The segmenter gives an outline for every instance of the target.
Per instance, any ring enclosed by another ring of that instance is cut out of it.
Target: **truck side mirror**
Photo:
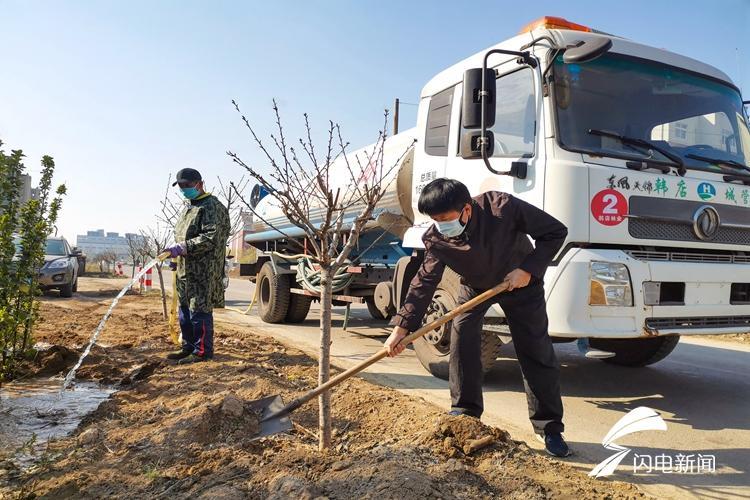
[[[481,146],[480,145],[481,131],[467,131],[462,134],[461,145],[461,157],[464,159],[477,159],[482,158]],[[488,158],[492,156],[494,148],[494,134],[490,131],[485,131],[485,135],[487,139],[487,145],[486,149]]]
[[[485,128],[493,127],[495,120],[496,82],[494,70],[491,69],[473,68],[465,71],[463,83],[462,114],[462,126],[466,129],[476,129],[481,127],[482,103],[481,97],[482,83],[482,78],[484,78],[486,95],[484,101],[484,109]]]

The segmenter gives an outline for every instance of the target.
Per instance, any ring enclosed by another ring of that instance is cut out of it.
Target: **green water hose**
[[[308,256],[301,256],[297,262],[297,280],[301,282],[303,287],[307,290],[320,293],[321,289],[321,269],[315,270],[313,266],[312,261]],[[344,289],[350,285],[354,279],[354,275],[347,271],[349,261],[345,265],[337,269],[333,277],[332,292],[335,293]]]

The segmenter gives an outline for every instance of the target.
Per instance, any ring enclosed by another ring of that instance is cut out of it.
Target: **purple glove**
[[[177,267],[178,267],[176,262],[174,261],[170,261],[169,266],[169,267],[171,271],[177,271]]]
[[[179,244],[179,243],[171,247],[165,249],[165,251],[169,251],[170,253],[170,257],[173,258],[186,255],[186,248],[184,244]]]

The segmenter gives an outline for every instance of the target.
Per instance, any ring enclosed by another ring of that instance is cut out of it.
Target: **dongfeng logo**
[[[639,407],[632,410],[621,418],[610,430],[602,441],[602,445],[615,453],[594,467],[588,475],[598,478],[612,475],[618,466],[632,450],[626,447],[616,444],[615,440],[638,431],[651,430],[667,431],[667,425],[660,415],[653,409],[646,407]],[[716,473],[716,455],[692,454],[678,453],[674,455],[663,453],[655,455],[635,453],[633,457],[633,474],[639,474],[656,472],[685,474]]]
[[[712,184],[705,182],[698,184],[697,193],[699,197],[703,200],[709,200],[716,196],[716,189]]]
[[[719,215],[716,209],[711,206],[705,205],[698,208],[693,215],[693,230],[695,235],[700,239],[705,241],[712,240],[718,232],[721,223]]]

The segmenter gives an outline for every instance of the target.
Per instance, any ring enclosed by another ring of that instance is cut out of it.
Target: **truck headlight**
[[[590,262],[590,292],[589,305],[595,305],[618,306],[633,306],[633,299],[631,281],[627,267],[623,264],[618,263],[600,262]]]
[[[67,259],[58,259],[48,263],[46,267],[49,269],[59,269],[68,267],[68,263]]]

